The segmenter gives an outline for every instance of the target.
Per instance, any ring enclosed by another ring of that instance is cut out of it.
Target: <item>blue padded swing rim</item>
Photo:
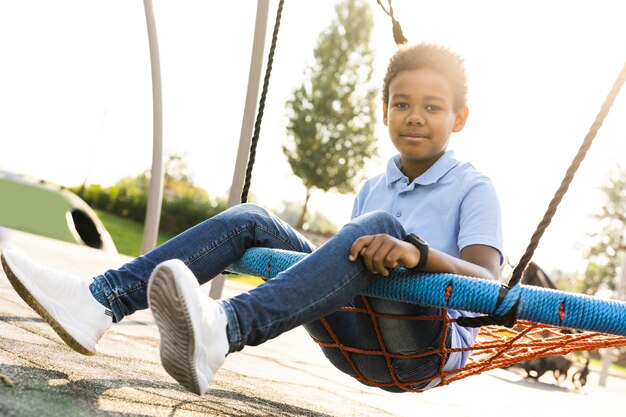
[[[498,302],[502,286],[500,282],[445,273],[416,273],[400,268],[391,271],[389,277],[380,277],[364,291],[363,295],[414,303],[422,305],[447,308],[491,315],[504,315],[517,304],[516,319],[580,330],[592,331],[626,336],[626,302],[615,300],[601,299],[587,295],[518,284],[508,290],[505,297]],[[270,279],[307,256],[303,253],[261,247],[248,249],[240,259],[226,269],[231,272],[252,275]]]

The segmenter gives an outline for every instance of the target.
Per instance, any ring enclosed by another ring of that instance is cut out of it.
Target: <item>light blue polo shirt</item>
[[[459,259],[461,250],[467,246],[477,244],[491,246],[500,251],[502,263],[503,248],[500,206],[496,191],[489,178],[475,169],[471,164],[454,159],[454,152],[450,150],[445,152],[435,164],[411,183],[402,172],[400,154],[389,159],[385,172],[368,180],[359,191],[354,202],[352,217],[376,210],[384,210],[394,215],[408,233],[415,233],[427,241],[430,246]],[[453,348],[472,347],[479,330],[460,327],[455,323],[450,334]],[[464,365],[469,355],[469,351],[451,355],[446,364],[445,369],[457,369]],[[449,317],[455,318],[461,315],[473,315],[465,311],[448,310]]]

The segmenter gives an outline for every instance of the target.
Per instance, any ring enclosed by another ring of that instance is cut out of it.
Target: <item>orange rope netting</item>
[[[367,385],[378,387],[396,387],[408,392],[420,392],[424,390],[412,388],[436,379],[440,379],[439,387],[455,381],[493,369],[507,367],[525,361],[555,355],[563,355],[574,352],[595,350],[601,348],[626,346],[626,337],[597,332],[586,331],[582,332],[560,327],[520,320],[511,328],[495,325],[483,326],[474,345],[467,348],[446,348],[449,325],[456,320],[448,317],[447,310],[443,308],[441,316],[409,316],[378,313],[372,309],[367,297],[363,297],[364,308],[345,307],[340,310],[350,312],[370,315],[379,343],[379,350],[365,350],[342,344],[324,318],[322,322],[334,342],[330,343],[314,339],[322,347],[339,349],[344,357],[350,364],[357,380]],[[435,320],[444,322],[442,339],[439,347],[413,355],[408,355],[389,352],[386,347],[378,323],[379,318],[406,320]],[[392,363],[393,359],[408,359],[421,357],[440,353],[442,359],[439,372],[429,377],[413,381],[400,381],[393,370]],[[351,354],[374,355],[384,357],[388,367],[391,382],[381,383],[367,378],[357,367]],[[450,352],[471,351],[471,356],[463,368],[450,371],[442,370]]]

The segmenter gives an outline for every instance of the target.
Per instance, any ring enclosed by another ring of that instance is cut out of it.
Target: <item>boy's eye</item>
[[[431,112],[435,112],[441,110],[441,107],[436,105],[428,105],[424,108],[428,111]]]
[[[396,103],[392,106],[395,108],[400,109],[404,109],[408,108],[408,104],[406,103]]]

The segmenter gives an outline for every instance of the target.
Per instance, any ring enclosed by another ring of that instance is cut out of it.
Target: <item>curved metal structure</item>
[[[158,42],[155,19],[151,0],[144,0],[144,4],[150,49],[152,80],[153,118],[153,152],[151,174],[147,208],[141,252],[145,253],[152,249],[156,246],[161,211],[163,191],[163,150],[162,107],[162,96],[160,62]]]

